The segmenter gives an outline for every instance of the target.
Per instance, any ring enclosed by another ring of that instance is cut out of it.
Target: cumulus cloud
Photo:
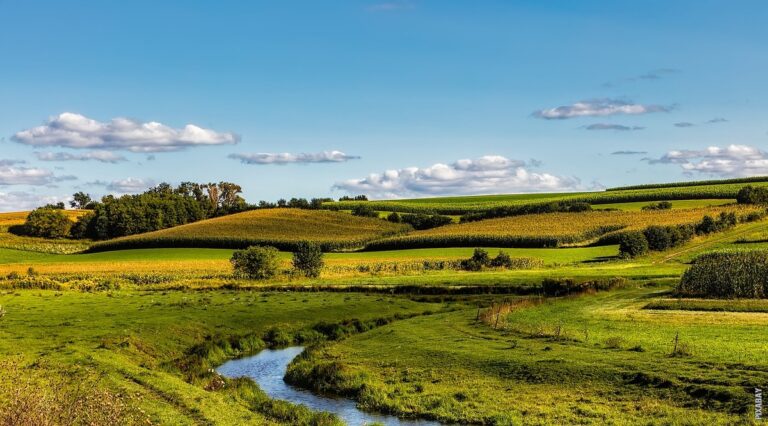
[[[641,126],[629,126],[617,124],[600,123],[596,123],[584,127],[588,130],[603,130],[626,131],[632,131],[641,130],[645,128]]]
[[[620,151],[615,151],[610,154],[613,155],[642,155],[647,154],[647,151],[638,151],[626,150],[622,150]]]
[[[259,165],[272,164],[285,165],[283,164],[300,163],[304,164],[311,163],[337,163],[361,158],[357,156],[348,155],[341,151],[334,150],[315,153],[301,153],[297,154],[289,153],[262,153],[248,154],[242,153],[234,154],[230,154],[229,158],[240,160],[243,164],[255,164]]]
[[[113,152],[104,150],[97,150],[95,151],[91,151],[81,154],[76,154],[64,152],[35,152],[37,159],[41,161],[86,161],[93,160],[105,163],[115,163],[123,161],[126,161],[126,158]]]
[[[721,123],[728,122],[728,120],[724,118],[720,117],[716,117],[707,121],[706,123],[711,124]]]
[[[11,166],[19,164],[24,164],[25,162],[24,160],[6,159],[0,159],[0,167]]]
[[[232,133],[223,133],[189,124],[179,130],[157,122],[142,122],[126,118],[115,118],[107,122],[102,122],[74,113],[67,112],[52,117],[42,125],[18,132],[11,137],[13,141],[34,146],[58,146],[71,148],[125,150],[135,152],[162,152],[175,151],[190,147],[211,145],[234,144],[239,142],[239,136]]]
[[[88,182],[87,185],[102,186],[108,191],[119,194],[125,194],[140,193],[156,186],[156,182],[151,179],[146,179],[130,177],[120,180],[109,181],[99,180]]]
[[[60,178],[56,178],[52,172],[48,170],[40,168],[7,166],[0,166],[0,186],[11,185],[33,185],[37,186],[50,184],[57,180],[61,180]]]
[[[678,164],[686,174],[697,173],[715,175],[726,177],[736,177],[760,175],[768,174],[768,154],[753,146],[732,144],[725,147],[710,146],[702,150],[676,150],[670,151],[657,159],[646,158],[649,164]]]
[[[24,192],[0,192],[0,212],[21,211],[30,210],[43,205],[52,204],[68,200],[66,198],[54,196],[45,196]]]
[[[680,128],[694,127],[694,124],[689,122],[676,122],[678,123],[674,123],[674,126]]]
[[[607,116],[621,114],[634,115],[658,112],[669,112],[673,107],[659,105],[645,104],[640,104],[625,100],[605,98],[603,99],[583,100],[570,105],[560,106],[553,108],[539,110],[533,113],[534,117],[550,120],[557,119],[567,119],[580,117],[601,116]]]
[[[438,163],[428,167],[411,167],[385,171],[381,173],[374,173],[364,178],[348,180],[336,183],[333,188],[353,193],[363,193],[380,198],[395,198],[406,196],[457,194],[476,194],[574,190],[580,188],[580,181],[572,177],[562,177],[547,173],[533,172],[525,162],[496,155],[488,155],[474,159],[464,159],[448,164]]]

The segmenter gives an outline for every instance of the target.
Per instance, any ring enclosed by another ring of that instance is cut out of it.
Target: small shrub
[[[737,202],[740,204],[768,204],[768,188],[764,187],[757,187],[747,186],[741,189],[740,189],[737,195]]]
[[[513,264],[512,258],[504,251],[499,251],[496,257],[490,261],[490,266],[495,267],[512,268]]]
[[[490,257],[487,251],[480,248],[476,248],[473,253],[471,258],[462,260],[460,264],[461,269],[469,271],[480,271],[484,267],[490,266]]]
[[[298,242],[296,251],[293,254],[293,259],[292,264],[294,268],[306,277],[318,277],[320,274],[324,264],[323,257],[323,253],[320,246],[315,243],[307,241]]]
[[[645,236],[642,232],[637,231],[622,233],[619,243],[619,248],[620,256],[624,258],[633,258],[647,253],[649,246]]]
[[[650,205],[643,206],[641,210],[645,211],[664,210],[672,209],[672,203],[668,201],[659,201],[661,202],[654,203],[648,204]]]
[[[402,221],[402,219],[398,212],[392,212],[387,216],[387,220],[390,222],[395,223],[401,223]]]
[[[279,265],[279,261],[278,256],[279,252],[276,248],[269,246],[252,246],[244,250],[238,250],[234,252],[230,262],[232,263],[235,273],[253,279],[267,279],[276,275]]]
[[[369,217],[378,218],[378,214],[373,208],[368,205],[360,204],[353,207],[352,211],[352,215],[362,217]]]

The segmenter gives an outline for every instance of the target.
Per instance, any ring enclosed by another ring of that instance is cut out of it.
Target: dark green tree
[[[73,223],[69,219],[61,209],[44,208],[34,209],[27,217],[24,227],[24,232],[30,236],[48,238],[63,238],[68,236]]]
[[[648,252],[648,242],[642,232],[636,231],[622,233],[619,242],[619,252],[621,257],[626,258],[633,258],[644,254]]]
[[[324,264],[322,251],[320,245],[313,242],[303,241],[298,243],[296,250],[293,254],[292,264],[295,270],[296,270],[307,277],[318,277],[320,274]]]
[[[235,274],[252,279],[267,279],[276,275],[279,267],[279,252],[275,247],[267,246],[251,246],[246,249],[234,251],[230,261],[233,266]]]

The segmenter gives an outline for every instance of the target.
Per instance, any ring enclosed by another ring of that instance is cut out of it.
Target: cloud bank
[[[604,98],[604,99],[583,100],[570,105],[560,106],[553,108],[539,110],[533,113],[534,117],[550,120],[561,119],[567,119],[580,117],[607,116],[620,114],[633,115],[644,114],[658,112],[667,112],[671,111],[672,107],[664,106],[660,105],[640,104],[625,100]]]
[[[67,200],[64,198],[53,196],[44,196],[23,192],[18,192],[0,192],[0,212],[19,211],[31,210],[37,207],[51,203],[52,204]]]
[[[243,153],[235,154],[229,154],[229,158],[240,160],[243,164],[252,164],[259,165],[276,164],[281,165],[295,163],[307,164],[310,163],[338,163],[361,158],[357,156],[348,155],[341,151],[334,150],[315,153],[301,153],[297,154],[287,153],[263,153],[247,154]]]
[[[61,178],[56,178],[52,172],[48,170],[40,168],[5,166],[0,166],[0,186],[13,185],[30,185],[37,186],[50,184],[57,180],[61,180]],[[64,180],[69,180],[70,177],[65,177]]]
[[[576,190],[580,187],[580,181],[572,177],[562,177],[547,173],[533,172],[526,162],[495,155],[488,155],[474,159],[462,159],[450,164],[438,163],[425,168],[413,167],[385,171],[381,173],[374,173],[364,178],[348,180],[336,183],[333,188],[356,194],[362,193],[379,198],[396,198],[407,196],[458,194],[478,194]]]
[[[603,130],[626,131],[633,131],[642,130],[646,127],[638,126],[629,126],[617,124],[600,123],[596,123],[585,127],[586,130]]]
[[[160,152],[177,151],[189,147],[213,145],[234,144],[240,141],[240,137],[232,133],[221,133],[190,124],[188,124],[179,130],[157,122],[142,122],[126,118],[115,118],[107,122],[101,122],[75,113],[65,112],[50,119],[40,126],[18,132],[11,137],[13,141],[33,146],[57,146],[70,148],[124,150],[135,152]]]
[[[92,151],[81,154],[77,154],[62,152],[35,152],[37,159],[41,161],[86,161],[93,160],[105,163],[115,163],[123,161],[127,161],[125,157],[110,151],[100,150]]]
[[[108,183],[104,182],[96,182],[94,183],[104,185],[107,190],[113,192],[123,194],[141,193],[156,185],[155,181],[151,179],[146,179],[130,177],[125,179],[113,181]]]
[[[670,151],[657,159],[646,158],[649,164],[678,164],[688,174],[697,173],[715,175],[725,177],[741,177],[768,174],[768,154],[753,146],[732,144],[725,147],[710,146],[702,150],[676,150]]]

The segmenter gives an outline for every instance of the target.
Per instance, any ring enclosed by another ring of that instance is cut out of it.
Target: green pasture
[[[303,363],[294,367],[297,372],[335,360],[344,374],[331,388],[346,390],[364,388],[356,397],[363,407],[400,413],[427,415],[447,422],[489,424],[634,424],[639,421],[654,424],[739,424],[751,422],[754,397],[750,388],[768,382],[764,356],[768,351],[768,314],[754,313],[651,311],[641,309],[651,300],[666,295],[668,287],[633,287],[621,290],[553,301],[517,309],[503,319],[496,329],[476,321],[477,309],[406,320],[324,347]],[[673,357],[676,339],[681,354]]]

